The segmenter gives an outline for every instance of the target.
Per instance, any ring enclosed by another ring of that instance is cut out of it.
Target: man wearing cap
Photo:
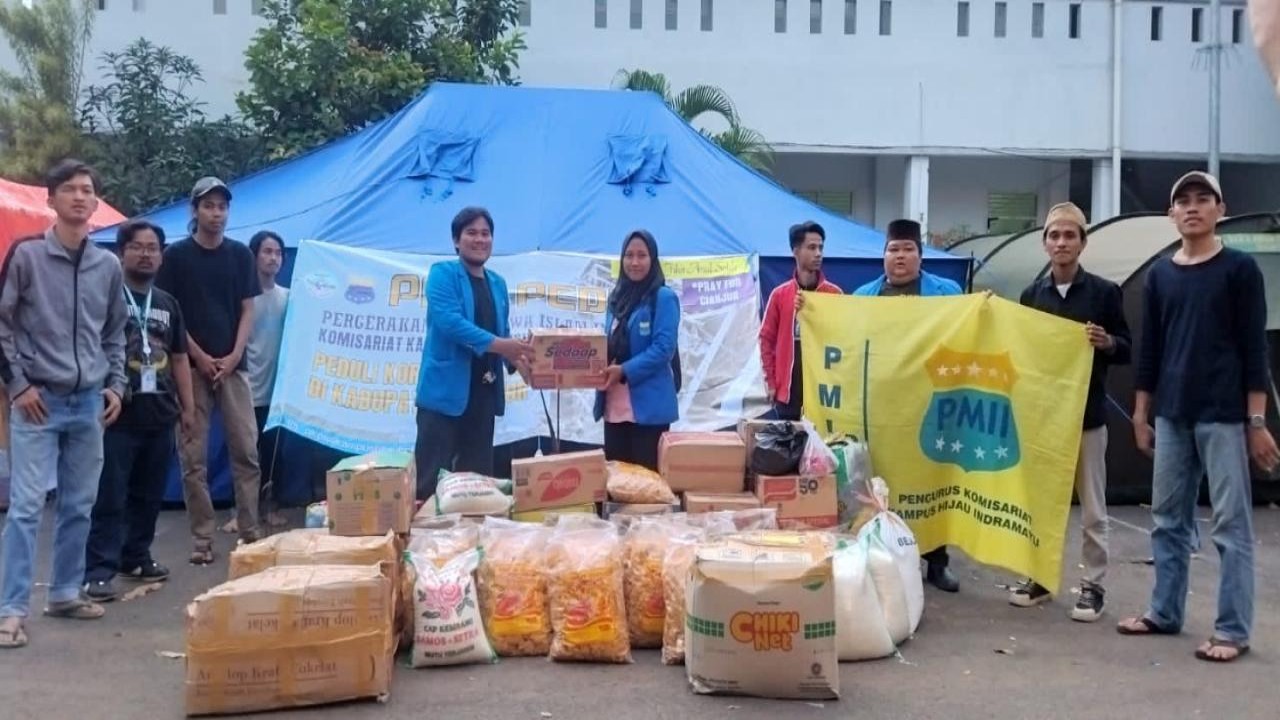
[[[224,236],[232,193],[222,181],[212,176],[200,179],[191,191],[192,235],[166,248],[156,285],[177,298],[187,327],[189,356],[194,367],[192,378],[195,412],[190,428],[183,428],[179,449],[183,475],[184,495],[195,546],[189,560],[194,564],[210,564],[214,558],[213,543],[215,516],[208,483],[207,449],[210,418],[215,406],[220,409],[231,462],[237,512],[236,527],[243,542],[257,539],[258,497],[260,483],[256,424],[252,394],[246,372],[245,349],[253,322],[253,299],[261,293],[253,255],[247,246]]]
[[[780,420],[796,421],[801,420],[803,393],[801,350],[797,311],[804,305],[801,291],[841,294],[841,289],[822,275],[821,268],[825,238],[825,229],[816,222],[806,221],[792,226],[789,231],[789,241],[796,264],[793,278],[776,287],[768,298],[759,334],[760,352],[768,400],[773,404],[775,417]]]
[[[1251,255],[1225,246],[1214,232],[1226,209],[1218,180],[1205,172],[1190,172],[1172,186],[1170,214],[1182,240],[1174,255],[1159,259],[1149,269],[1143,293],[1143,330],[1138,359],[1133,423],[1137,448],[1154,457],[1151,536],[1156,577],[1147,612],[1120,622],[1117,630],[1124,635],[1177,634],[1184,624],[1193,523],[1201,478],[1207,476],[1212,510],[1212,537],[1220,556],[1218,610],[1213,635],[1196,650],[1196,657],[1211,662],[1232,662],[1248,652],[1253,619],[1254,571],[1250,460],[1270,472],[1280,461],[1280,453],[1266,423],[1267,394],[1270,384],[1266,338],[1266,306],[1263,275]]]
[[[1071,619],[1083,622],[1095,622],[1103,613],[1105,594],[1102,584],[1108,564],[1108,518],[1106,504],[1106,452],[1107,442],[1105,382],[1108,366],[1128,364],[1131,353],[1130,332],[1123,314],[1122,293],[1117,284],[1087,272],[1080,265],[1079,258],[1087,242],[1087,218],[1077,206],[1069,202],[1053,206],[1047,215],[1043,235],[1043,243],[1050,262],[1050,272],[1024,290],[1020,298],[1023,305],[1084,324],[1083,339],[1095,349],[1083,421],[1083,431],[1076,472],[1076,492],[1080,502],[1085,573]],[[1021,607],[1032,607],[1051,600],[1049,590],[1027,578],[1011,591],[1010,604]]]
[[[923,250],[921,225],[907,218],[891,221],[887,229],[884,256],[884,274],[854,291],[854,296],[947,296],[964,294],[960,285],[951,280],[923,271],[921,267]],[[926,579],[937,588],[946,592],[958,592],[959,582],[949,568],[949,556],[946,546],[941,546],[921,556],[927,563]]]

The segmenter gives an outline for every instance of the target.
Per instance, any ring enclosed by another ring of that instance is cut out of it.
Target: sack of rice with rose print
[[[404,554],[417,572],[413,590],[414,608],[414,632],[410,660],[411,667],[422,667],[495,662],[497,657],[485,633],[480,612],[474,573],[480,559],[480,551],[473,549],[458,555],[440,568],[428,557],[411,551]]]

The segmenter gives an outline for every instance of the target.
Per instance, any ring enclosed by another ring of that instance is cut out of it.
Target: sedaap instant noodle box
[[[686,600],[686,670],[694,692],[808,700],[832,699],[839,697],[839,672],[836,638],[833,562],[830,547],[821,534],[766,531],[734,535],[698,546],[688,580]]]
[[[186,608],[186,711],[187,715],[228,714],[323,704],[361,698],[383,698],[390,693],[394,639],[392,628],[392,583],[377,566],[315,566],[278,566],[219,585],[196,597]]]
[[[533,347],[530,387],[534,389],[601,389],[603,381],[603,372],[607,366],[607,340],[603,332],[569,328],[542,328],[532,330],[530,337]]]
[[[520,514],[535,510],[559,508],[604,502],[606,498],[606,460],[603,450],[595,450],[521,458],[512,461],[514,512]]]

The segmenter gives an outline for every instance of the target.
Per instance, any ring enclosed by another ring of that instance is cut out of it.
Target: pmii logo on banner
[[[935,351],[927,363],[927,371],[935,389],[922,423],[919,440],[922,453],[935,462],[955,465],[967,472],[1000,472],[1017,466],[1021,459],[1019,438],[1011,397],[1012,389],[1018,377],[1007,351],[998,354],[958,351],[944,346]]]

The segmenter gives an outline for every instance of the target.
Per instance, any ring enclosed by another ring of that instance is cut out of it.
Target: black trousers
[[[643,466],[656,472],[658,468],[658,447],[661,435],[669,430],[670,425],[642,425],[629,422],[625,423],[604,423],[604,450],[607,460],[625,462]]]
[[[468,405],[461,417],[453,417],[419,407],[416,418],[417,432],[415,447],[415,462],[417,470],[417,500],[425,500],[434,495],[440,471],[457,472],[473,472],[492,476],[494,467],[493,446],[496,400],[494,387],[486,385],[480,392],[473,386]]]
[[[114,426],[106,429],[104,436],[104,460],[96,501],[91,514],[91,526],[86,548],[86,582],[110,581],[119,571],[128,572],[152,560],[150,550],[155,534],[156,523],[162,504],[168,474],[176,448],[174,427],[136,428]]]
[[[949,563],[949,556],[947,547],[944,545],[924,554],[921,557],[931,566],[947,567]]]

